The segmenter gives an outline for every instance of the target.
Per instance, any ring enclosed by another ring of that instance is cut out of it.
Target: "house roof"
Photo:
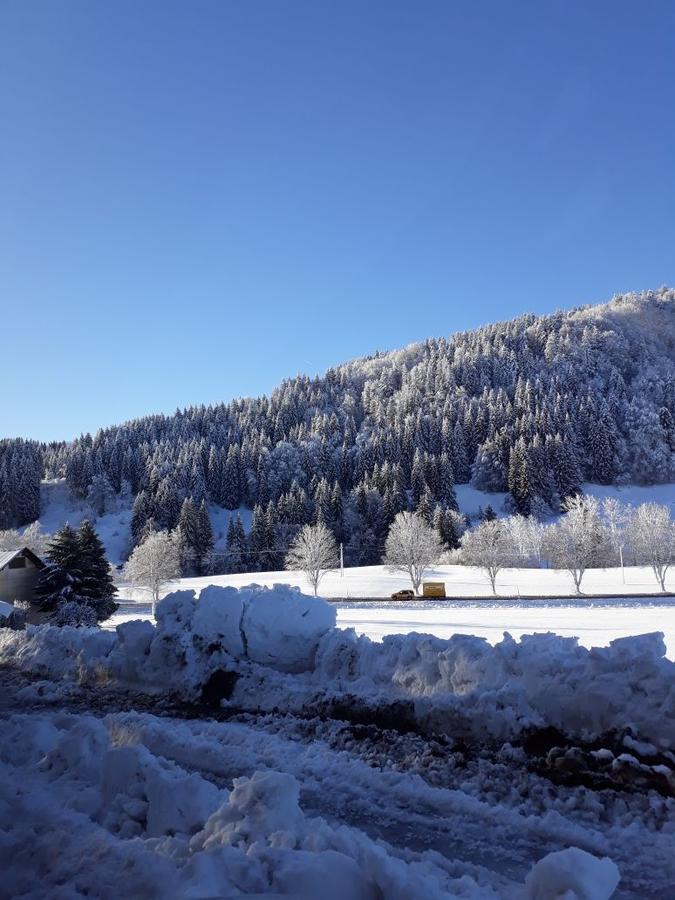
[[[23,555],[27,557],[39,568],[44,568],[47,564],[29,549],[29,548],[25,547],[14,550],[0,552],[0,571],[6,567],[13,558]]]

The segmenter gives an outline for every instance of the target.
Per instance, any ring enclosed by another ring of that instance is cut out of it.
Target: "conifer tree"
[[[247,571],[249,567],[248,556],[248,547],[247,540],[243,524],[240,515],[238,514],[229,520],[226,539],[227,561],[227,567],[229,572],[242,572]]]
[[[214,547],[214,542],[213,531],[207,506],[205,500],[202,500],[196,514],[196,541],[195,548],[197,569],[200,574],[205,574],[209,567],[211,555]]]
[[[198,571],[199,563],[199,544],[200,538],[197,511],[192,497],[186,497],[181,508],[177,526],[177,532],[181,553],[181,558],[183,570],[187,574]]]
[[[78,575],[76,585],[77,594],[90,606],[94,609],[98,621],[107,618],[114,612],[116,605],[113,598],[117,592],[102,542],[89,520],[85,519],[80,525],[77,534],[78,566]]]

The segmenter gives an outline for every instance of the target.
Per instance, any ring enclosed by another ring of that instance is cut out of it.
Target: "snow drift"
[[[193,591],[177,591],[158,604],[157,623],[134,621],[119,625],[115,634],[89,629],[30,627],[24,632],[0,631],[0,660],[41,676],[76,678],[106,677],[148,689],[176,692],[188,699],[198,700],[210,678],[219,673],[231,676],[222,700],[250,710],[284,710],[320,714],[355,705],[377,710],[390,706],[401,718],[400,725],[432,732],[499,741],[513,739],[526,729],[553,726],[572,736],[591,738],[610,730],[627,731],[665,751],[675,747],[675,664],[666,658],[663,636],[654,634],[616,640],[605,648],[583,649],[575,639],[548,634],[528,635],[515,642],[508,634],[493,648],[484,639],[458,634],[446,640],[416,633],[388,636],[380,644],[335,627],[335,607],[286,586],[267,588],[254,585],[241,589],[207,586],[197,598]]]

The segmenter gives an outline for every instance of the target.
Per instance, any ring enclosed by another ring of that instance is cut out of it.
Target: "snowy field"
[[[561,636],[578,638],[584,647],[605,646],[615,639],[643,633],[663,632],[669,658],[675,659],[675,601],[669,605],[649,605],[637,598],[628,598],[621,603],[595,603],[591,606],[578,604],[573,606],[561,602],[554,605],[535,603],[530,605],[464,604],[443,605],[439,603],[404,604],[341,604],[338,608],[337,623],[342,628],[352,627],[360,634],[365,634],[373,640],[380,640],[386,635],[413,632],[428,633],[441,638],[448,638],[455,634],[474,635],[486,638],[492,644],[496,644],[507,633],[517,639],[526,634],[552,632]]]
[[[343,577],[338,570],[329,572],[321,579],[319,594],[328,599],[353,599],[390,598],[393,592],[411,588],[410,579],[403,573],[390,571],[386,566],[376,566],[345,568]],[[509,597],[543,598],[569,595],[574,593],[571,577],[565,572],[546,569],[524,568],[510,568],[500,571],[497,580],[497,594]],[[621,568],[588,569],[581,585],[585,594],[592,595],[628,596],[660,594],[658,585],[651,570],[643,567],[627,567],[622,574]],[[186,587],[198,590],[209,584],[242,587],[254,582],[269,586],[279,583],[296,586],[308,593],[312,588],[302,571],[281,571],[260,572],[181,579],[170,586],[171,590]],[[437,566],[425,575],[425,581],[444,581],[447,597],[458,598],[493,597],[488,578],[478,568],[463,566]],[[671,571],[666,582],[668,588],[675,588],[675,571]],[[121,597],[134,594],[122,585]]]

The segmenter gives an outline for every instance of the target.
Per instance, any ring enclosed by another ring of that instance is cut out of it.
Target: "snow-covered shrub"
[[[88,627],[95,627],[97,624],[97,618],[95,610],[87,604],[76,600],[67,600],[59,603],[55,612],[51,618],[53,624],[59,626]]]
[[[7,628],[15,630],[21,630],[25,628],[26,620],[26,611],[15,602],[13,605],[0,600],[0,628]]]

